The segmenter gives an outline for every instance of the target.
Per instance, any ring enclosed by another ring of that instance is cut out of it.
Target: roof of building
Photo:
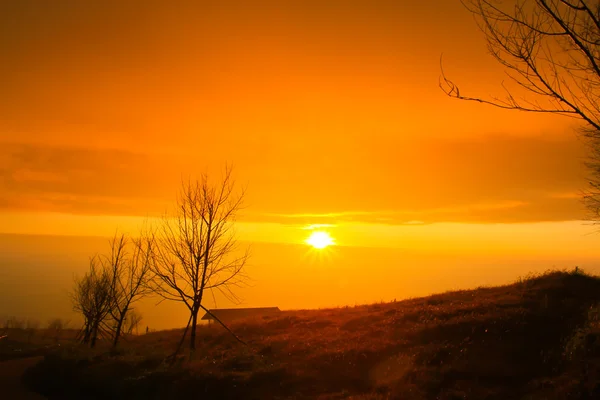
[[[209,310],[213,315],[222,320],[229,320],[245,318],[256,316],[261,316],[273,314],[278,313],[281,311],[278,307],[260,307],[258,308],[243,308],[221,309],[211,309]],[[200,319],[205,320],[214,320],[213,316],[207,313]]]

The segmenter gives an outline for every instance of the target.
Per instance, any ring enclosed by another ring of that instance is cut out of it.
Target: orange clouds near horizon
[[[573,133],[564,137],[521,137],[498,136],[469,140],[414,140],[395,147],[390,143],[375,143],[364,140],[359,146],[334,153],[338,162],[323,164],[314,159],[306,160],[290,176],[285,170],[285,160],[277,157],[282,169],[271,169],[269,160],[249,166],[242,161],[237,167],[238,182],[248,187],[248,208],[243,214],[243,220],[255,222],[275,222],[300,221],[306,223],[355,221],[400,224],[412,221],[433,222],[528,222],[580,220],[586,216],[578,197],[585,184],[585,146]],[[121,150],[90,150],[83,148],[17,144],[13,143],[0,148],[2,170],[0,209],[4,212],[54,212],[80,215],[157,216],[167,211],[174,201],[181,178],[203,172],[189,160]]]

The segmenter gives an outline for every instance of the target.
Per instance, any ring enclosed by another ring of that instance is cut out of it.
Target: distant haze
[[[420,296],[443,291],[514,282],[520,275],[555,268],[572,268],[576,265],[595,273],[600,273],[600,256],[596,250],[569,255],[562,251],[552,252],[550,247],[558,247],[557,243],[550,243],[534,252],[524,253],[514,241],[512,252],[501,254],[484,243],[472,244],[480,250],[470,254],[464,250],[456,251],[449,249],[440,254],[424,250],[418,251],[380,247],[347,247],[329,248],[327,255],[311,250],[306,245],[257,243],[253,245],[253,257],[247,272],[253,277],[248,287],[237,291],[243,301],[239,304],[232,304],[221,298],[217,298],[217,307],[278,306],[283,309],[315,308],[361,304]],[[0,316],[14,315],[23,318],[34,318],[46,322],[49,318],[58,316],[73,319],[75,326],[80,322],[72,312],[67,292],[71,287],[73,275],[82,273],[87,267],[88,256],[107,248],[108,238],[41,236],[0,235]],[[147,299],[137,307],[144,318],[142,325],[156,329],[186,326],[188,316],[182,303],[164,302],[156,306],[158,299]],[[209,297],[205,304],[213,308],[213,300]]]

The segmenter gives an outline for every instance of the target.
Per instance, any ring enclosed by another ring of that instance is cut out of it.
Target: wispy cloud
[[[311,213],[287,214],[265,213],[245,213],[245,219],[250,221],[276,223],[313,229],[315,227],[323,227],[352,222],[397,225],[420,225],[443,222],[495,223],[504,222],[510,223],[529,222],[557,221],[581,219],[581,213],[578,207],[580,203],[577,198],[547,196],[543,195],[528,202],[522,201],[507,201],[496,203],[489,203],[469,204],[453,207],[429,208],[406,210],[361,211],[351,211],[331,213]]]
[[[119,150],[48,146],[12,143],[1,143],[0,148],[0,207],[8,209],[66,212],[77,214],[134,215],[151,211],[148,206],[154,203],[164,203],[171,193],[165,192],[166,178],[159,173],[149,173],[147,169],[149,165],[156,165],[161,160],[154,160],[149,156],[134,152]]]

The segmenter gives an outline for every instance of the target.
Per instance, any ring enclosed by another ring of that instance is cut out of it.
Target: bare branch
[[[217,288],[227,294],[229,299],[235,297],[231,288],[241,286],[244,277],[243,270],[248,254],[242,256],[236,255],[238,250],[233,226],[237,213],[242,206],[244,193],[236,191],[231,167],[227,166],[220,181],[216,183],[211,182],[207,174],[203,174],[198,181],[183,181],[174,214],[163,218],[161,226],[158,232],[152,265],[155,292],[164,299],[183,302],[190,312],[190,349],[194,350],[198,311],[205,309],[202,303],[206,290]]]
[[[455,83],[446,76],[441,59],[439,87],[446,95],[456,99],[479,102],[500,108],[537,113],[557,114],[582,120],[588,127],[584,131],[592,155],[586,164],[592,175],[588,191],[584,192],[583,199],[593,221],[600,222],[600,87],[600,5],[597,1],[583,0],[461,0],[463,4],[474,16],[486,40],[489,52],[506,70],[512,82],[525,91],[533,99],[518,99],[504,86],[507,95],[502,100],[494,97],[483,98],[463,94]]]

